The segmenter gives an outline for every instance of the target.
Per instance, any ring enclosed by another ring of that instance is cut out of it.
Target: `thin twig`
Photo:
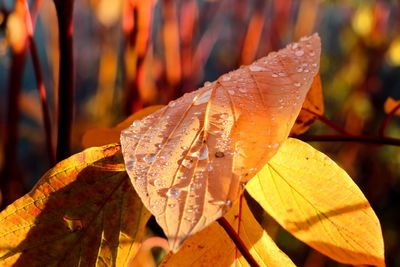
[[[353,135],[343,128],[332,121],[326,117],[306,108],[302,108],[302,110],[303,110],[310,113],[318,118],[318,120],[319,120],[339,133],[346,136],[353,136]]]
[[[74,76],[73,72],[74,68],[73,57],[73,40],[72,27],[73,9],[73,0],[54,0],[56,8],[59,32],[59,48],[60,52],[59,73],[58,108],[58,124],[57,147],[56,160],[60,161],[66,158],[70,155],[70,147],[72,127],[74,100],[73,102],[74,88]]]
[[[293,136],[296,138],[304,141],[308,141],[331,142],[344,142],[365,143],[379,145],[387,145],[400,146],[400,139],[390,138],[391,137],[369,136],[364,135],[354,136],[331,135],[330,135],[310,135],[306,136]]]
[[[251,267],[258,267],[259,265],[250,253],[248,249],[246,247],[244,243],[229,223],[224,217],[218,218],[218,222],[224,229],[241,253],[244,258],[245,258]]]
[[[386,130],[393,118],[396,114],[397,111],[400,110],[400,103],[396,105],[385,118],[381,125],[380,129],[379,130],[379,136],[383,138],[385,138],[387,137],[385,131],[386,133]]]
[[[37,50],[35,41],[33,35],[35,26],[35,15],[31,17],[28,4],[25,0],[26,15],[27,15],[26,21],[28,30],[28,39],[31,57],[33,64],[35,77],[38,91],[40,96],[42,111],[43,121],[45,130],[46,140],[46,146],[49,159],[50,165],[55,165],[55,157],[53,145],[52,140],[52,129],[50,116],[48,108],[46,93],[40,62]],[[37,0],[35,3],[35,8],[37,8]]]

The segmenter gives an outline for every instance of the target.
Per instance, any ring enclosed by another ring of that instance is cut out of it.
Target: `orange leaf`
[[[243,190],[239,182],[250,180],[276,152],[281,144],[285,141],[296,119],[319,66],[320,42],[318,35],[313,35],[257,61],[253,64],[224,75],[214,82],[205,84],[203,88],[185,95],[181,98],[142,120],[135,123],[121,133],[121,144],[128,173],[136,190],[147,208],[151,211],[168,237],[171,250],[177,251],[185,239],[204,228],[227,212]]]
[[[393,98],[389,97],[388,97],[385,102],[384,105],[384,111],[387,113],[391,113],[395,108],[397,108],[397,109],[395,113],[395,115],[400,115],[400,108],[398,108],[396,107],[398,106],[400,105],[400,100],[394,100]]]
[[[384,266],[384,257],[383,240],[379,221],[364,195],[345,171],[325,155],[300,140],[289,138],[278,152],[258,174],[255,178],[246,185],[246,189],[257,202],[288,231],[296,237],[322,253],[340,262],[355,265],[367,264],[371,265]]]
[[[148,115],[163,107],[163,105],[153,105],[155,106],[150,106],[136,112],[123,121],[116,126],[112,128],[93,128],[86,131],[82,138],[82,146],[85,148],[100,146],[113,143],[117,143],[119,142],[121,130],[122,130],[132,124],[134,120],[139,120]]]
[[[114,144],[98,148],[91,148],[75,155],[59,163],[42,177],[31,192],[16,201],[0,213],[0,266],[49,266],[62,265],[66,266],[123,265],[136,253],[139,243],[143,237],[145,225],[150,215],[143,206],[132,186],[124,169],[119,145]]]
[[[165,267],[173,267],[178,266],[182,267],[211,266],[218,266],[223,267],[228,266],[232,266],[235,260],[235,245],[222,227],[216,221],[213,224],[188,239],[176,254],[170,253],[166,256],[160,266]],[[295,266],[292,262],[277,246],[268,234],[262,228],[257,222],[249,208],[244,198],[242,204],[242,210],[239,235],[251,254],[260,266],[274,266],[279,267],[284,266],[286,267]],[[239,203],[238,201],[225,217],[232,226],[237,229],[239,217]],[[237,266],[249,266],[244,257],[238,252]]]
[[[309,129],[311,125],[315,122],[319,115],[323,115],[324,111],[324,107],[322,89],[320,76],[319,74],[314,77],[313,82],[304,102],[301,110],[292,129],[291,130],[291,134],[298,135],[302,134]]]

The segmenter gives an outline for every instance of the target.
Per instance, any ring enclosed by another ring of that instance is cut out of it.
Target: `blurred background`
[[[87,130],[94,127],[112,127],[132,113],[148,105],[163,104],[199,87],[206,81],[212,81],[222,74],[246,64],[310,33],[318,32],[322,40],[321,74],[326,108],[325,116],[351,133],[375,135],[386,115],[383,106],[388,97],[400,100],[400,5],[398,1],[386,1],[350,0],[346,1],[298,0],[122,0],[76,0],[74,6],[73,38],[75,71],[74,117],[72,128],[72,149],[74,153],[83,149],[82,138]],[[19,0],[0,0],[0,155],[2,206],[28,192],[36,182],[53,164],[52,151],[45,131],[40,90],[37,85],[33,64],[29,50],[23,40],[31,28],[20,21],[16,4]],[[353,177],[371,203],[381,222],[385,241],[387,266],[400,266],[400,148],[395,146],[332,142],[311,142],[313,146],[328,154]],[[32,27],[47,100],[45,104],[49,111],[51,142],[54,148],[56,141],[57,119],[58,63],[59,59],[57,19],[53,0],[29,0],[28,3],[33,22]],[[259,221],[266,227],[282,249],[300,266],[344,266],[330,260],[293,238],[264,214],[258,214]],[[330,128],[318,121],[305,135],[324,135],[334,133]],[[395,138],[400,138],[400,121],[395,118],[386,133]]]

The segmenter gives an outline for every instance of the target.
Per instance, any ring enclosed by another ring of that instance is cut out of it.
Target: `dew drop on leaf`
[[[215,157],[217,158],[221,158],[224,157],[224,153],[220,151],[218,151],[215,153]]]
[[[268,69],[255,65],[250,65],[252,66],[249,66],[250,71],[256,72],[265,71]]]
[[[82,220],[78,219],[76,219],[65,216],[63,219],[68,230],[72,232],[79,231],[83,229],[83,225]]]
[[[179,197],[180,193],[180,190],[177,188],[171,188],[167,191],[166,195],[171,198],[175,198],[175,199]]]
[[[208,155],[209,153],[207,145],[206,145],[202,147],[199,154],[199,160],[203,160],[208,158]]]
[[[182,161],[182,165],[185,167],[190,169],[193,165],[193,161],[190,159],[185,159]]]

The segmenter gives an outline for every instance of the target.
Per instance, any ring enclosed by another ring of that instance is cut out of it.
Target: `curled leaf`
[[[324,107],[322,89],[320,76],[318,73],[314,78],[313,82],[309,91],[308,92],[299,115],[297,118],[293,127],[291,130],[291,134],[298,135],[302,134],[309,129],[312,124],[316,121],[319,115],[323,115],[324,111]]]
[[[176,254],[171,253],[167,254],[160,266],[165,267],[171,267],[178,266],[182,267],[211,266],[222,266],[220,267],[231,266],[236,260],[237,266],[248,266],[246,259],[237,251],[239,257],[235,259],[236,253],[236,249],[235,245],[222,227],[216,221],[210,226],[188,239]],[[279,267],[284,266],[286,267],[295,266],[288,256],[282,252],[271,238],[257,222],[249,208],[244,198],[242,204],[241,218],[239,218],[239,200],[225,216],[227,220],[237,232],[240,219],[240,229],[237,233],[246,247],[260,266]]]
[[[124,168],[121,152],[119,145],[109,145],[104,147],[88,149],[61,162],[43,176],[30,193],[17,200],[0,213],[0,266],[7,266],[79,266],[90,266],[99,265],[106,266],[125,265],[136,252],[144,233],[145,224],[151,215],[144,207],[134,190]]]
[[[296,237],[317,250],[339,262],[355,265],[370,264],[368,265],[384,266],[384,245],[379,221],[367,200],[361,191],[345,171],[325,155],[300,140],[289,138],[278,152],[258,174],[254,179],[247,184],[246,189],[257,202],[288,231]]]
[[[276,152],[287,137],[300,111],[303,102],[319,67],[320,45],[320,38],[316,35],[303,38],[299,42],[291,44],[278,52],[274,52],[250,65],[224,75],[196,91],[187,94],[142,120],[136,122],[121,133],[121,143],[127,170],[134,186],[144,204],[153,214],[169,239],[170,250],[177,251],[185,239],[204,228],[227,212],[243,190],[239,182],[250,180]]]

